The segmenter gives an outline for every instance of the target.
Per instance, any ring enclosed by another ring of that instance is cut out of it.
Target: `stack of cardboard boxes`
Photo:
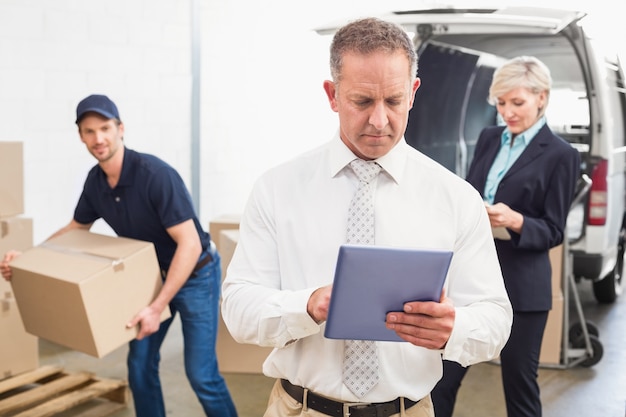
[[[44,338],[60,345],[101,358],[136,337],[139,327],[127,328],[126,323],[155,298],[163,283],[153,243],[137,240],[96,234],[83,230],[74,230],[33,247],[33,220],[19,216],[24,212],[23,149],[21,142],[0,142],[0,259],[8,250],[17,250],[23,253],[11,261],[13,275],[11,284],[0,278],[0,340],[10,340],[12,343],[0,343],[0,379],[38,368],[38,338]],[[172,316],[167,308],[160,317],[162,321]]]
[[[0,142],[0,259],[8,250],[16,250],[23,251],[33,246],[33,230],[32,219],[23,217],[24,205],[23,146],[21,142]],[[0,339],[11,343],[0,343],[0,380],[13,375],[35,369],[39,366],[38,339],[25,331],[13,292],[11,284],[0,277]]]
[[[549,254],[552,268],[552,308],[549,313],[544,334],[540,355],[540,364],[547,365],[560,365],[562,361],[563,328],[564,314],[569,314],[564,309],[564,295],[562,289],[564,253],[563,252],[563,244],[551,249]]]
[[[217,355],[220,371],[230,373],[262,373],[262,364],[272,350],[271,348],[248,344],[241,344],[235,341],[230,334],[220,314],[216,346]],[[239,235],[239,215],[222,215],[212,220],[209,225],[209,232],[221,256],[222,280],[225,276],[227,269],[237,244]]]

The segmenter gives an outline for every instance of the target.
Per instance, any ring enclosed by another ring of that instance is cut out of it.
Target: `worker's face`
[[[540,116],[541,109],[545,106],[546,96],[546,92],[534,93],[526,88],[520,87],[510,91],[502,96],[497,97],[496,109],[512,133],[516,135],[522,133],[536,123]]]
[[[390,53],[376,52],[368,55],[349,53],[344,55],[340,81],[337,84],[331,81],[324,81],[324,87],[332,110],[338,113],[341,139],[355,155],[366,160],[376,159],[388,153],[404,135],[408,120],[408,113],[413,104],[414,95],[420,84],[419,78],[413,82],[410,75],[408,58],[401,52]]]
[[[89,152],[100,162],[105,162],[112,158],[118,150],[123,144],[124,125],[113,119],[108,119],[95,113],[88,113],[79,123],[79,133],[81,140],[86,146]]]

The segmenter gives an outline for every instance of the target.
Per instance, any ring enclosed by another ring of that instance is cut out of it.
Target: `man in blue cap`
[[[185,369],[189,380],[208,417],[235,417],[237,413],[226,384],[219,371],[215,351],[221,278],[220,258],[207,232],[202,229],[195,213],[190,195],[182,179],[175,169],[157,157],[126,148],[123,141],[124,129],[116,104],[105,95],[89,95],[77,105],[76,123],[81,140],[98,162],[89,172],[72,220],[51,237],[57,236],[73,229],[89,229],[97,219],[103,218],[119,236],[154,242],[164,281],[163,287],[152,303],[144,308],[134,318],[129,318],[128,327],[140,326],[137,338],[130,342],[128,357],[129,380],[137,417],[165,417],[166,413],[159,375],[160,348],[175,315],[179,312],[183,329]],[[8,253],[0,265],[0,270],[6,279],[10,279],[11,273],[8,263],[16,254]],[[169,305],[173,316],[161,324],[160,319],[162,311]]]

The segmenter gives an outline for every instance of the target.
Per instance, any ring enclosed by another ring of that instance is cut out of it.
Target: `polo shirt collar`
[[[125,147],[123,147],[124,155],[122,164],[122,168],[119,180],[115,188],[123,187],[132,186],[134,174],[133,175],[134,166],[136,165],[135,161],[137,160],[137,153]],[[108,184],[106,174],[99,165],[99,174],[101,179],[104,183]]]

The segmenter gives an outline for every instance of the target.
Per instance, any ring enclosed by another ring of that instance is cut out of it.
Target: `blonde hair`
[[[545,105],[539,111],[539,116],[543,116],[548,103],[552,80],[549,68],[541,61],[535,57],[531,56],[518,56],[507,61],[494,72],[492,82],[489,91],[488,103],[496,105],[498,97],[504,95],[512,90],[522,87],[528,90],[534,94],[539,94],[544,91],[546,95]]]

